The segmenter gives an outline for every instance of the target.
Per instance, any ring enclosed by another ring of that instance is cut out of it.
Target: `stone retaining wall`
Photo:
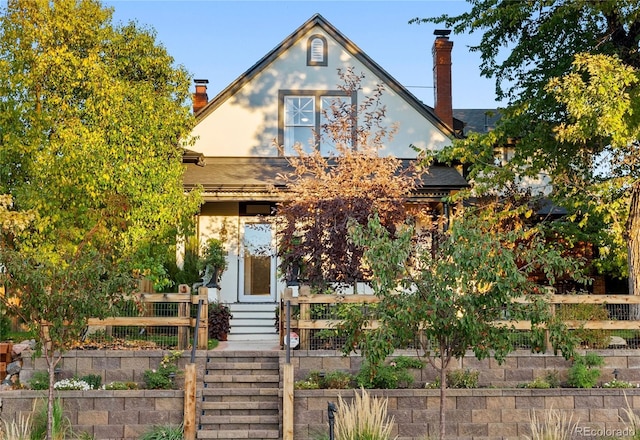
[[[176,425],[182,423],[184,411],[184,392],[177,390],[140,390],[118,391],[94,390],[96,391],[62,391],[55,393],[62,401],[65,416],[69,418],[75,433],[85,432],[97,439],[137,439],[145,432],[156,426]],[[8,422],[20,420],[20,416],[26,417],[33,413],[34,402],[42,404],[45,391],[21,391],[0,392],[0,419]]]
[[[480,371],[479,385],[483,387],[514,387],[520,384],[531,381],[538,377],[543,377],[550,372],[556,372],[561,381],[565,379],[567,369],[571,366],[571,362],[552,354],[533,354],[528,351],[521,350],[508,355],[505,361],[501,365],[492,359],[478,361],[471,352],[460,361],[453,360],[451,368],[467,369]],[[292,352],[291,361],[294,365],[295,375],[295,380],[301,380],[312,371],[328,372],[338,370],[356,373],[360,370],[363,359],[359,356],[342,356],[340,352],[332,351],[297,350]],[[612,350],[592,350],[605,358],[605,365],[601,368],[601,382],[606,382],[613,379],[613,371],[617,370],[617,379],[640,384],[640,350]],[[416,374],[416,384],[422,384],[434,381],[437,372],[428,366]],[[396,352],[396,355],[415,356],[415,351],[404,350]]]
[[[467,368],[480,371],[480,383],[484,388],[469,390],[448,390],[447,430],[453,439],[515,439],[527,434],[531,410],[557,409],[571,411],[579,429],[575,437],[622,437],[617,434],[628,426],[620,420],[627,406],[640,409],[640,389],[598,389],[588,390],[568,389],[534,390],[509,388],[556,370],[562,379],[571,363],[560,357],[523,351],[510,354],[501,366],[493,360],[477,361],[471,354],[455,365],[456,368]],[[152,426],[181,423],[183,414],[183,391],[136,390],[132,391],[60,391],[68,416],[76,429],[88,432],[98,439],[133,439]],[[65,377],[100,374],[105,384],[114,381],[141,381],[144,370],[156,368],[166,351],[79,350],[66,353],[62,362],[60,376]],[[426,433],[435,434],[437,430],[439,391],[426,389],[378,390],[375,395],[389,397],[389,411],[395,418],[399,440],[423,440]],[[309,391],[295,390],[295,439],[302,440],[318,438],[318,433],[328,433],[327,402],[337,402],[339,394],[345,398],[353,395],[354,390],[325,390]],[[362,363],[361,356],[343,356],[338,351],[309,351],[297,350],[292,352],[291,360],[297,380],[304,378],[310,371],[358,371]],[[602,369],[601,382],[612,380],[615,369],[620,380],[640,383],[640,350],[602,350],[597,352],[605,357],[606,364]],[[0,419],[11,421],[18,414],[31,412],[34,398],[43,396],[43,391],[0,391]],[[24,382],[33,371],[47,370],[44,360],[24,356]],[[207,351],[198,351],[195,359],[198,377],[198,387],[201,387]],[[416,384],[433,381],[435,371],[428,367],[416,373]],[[181,367],[190,362],[190,353],[185,352],[179,363]],[[407,351],[396,353],[411,356],[415,352]]]
[[[615,438],[628,437],[633,434],[624,412],[629,406],[640,409],[640,389],[554,389],[548,390],[530,389],[484,389],[462,390],[449,389],[447,398],[446,425],[447,437],[459,440],[494,440],[521,439],[530,434],[530,414],[535,410],[537,418],[544,418],[544,410],[568,411],[575,426],[572,438]],[[369,395],[388,398],[388,415],[394,417],[395,426],[393,436],[397,435],[399,440],[424,440],[427,434],[432,438],[437,438],[439,422],[439,390],[409,389],[405,390],[371,390]],[[328,402],[338,402],[338,395],[349,402],[355,390],[296,390],[295,395],[295,440],[310,440],[328,432]]]
[[[143,375],[146,370],[157,368],[164,355],[170,352],[169,350],[72,350],[64,354],[62,359],[56,368],[58,370],[57,379],[79,377],[90,374],[101,375],[103,385],[115,381],[143,383]],[[20,382],[26,384],[35,371],[48,371],[45,358],[32,358],[28,353],[22,356],[23,365],[20,374]],[[200,380],[206,361],[206,351],[201,350],[196,353],[195,362],[197,366],[198,378]],[[190,352],[185,351],[177,364],[182,370],[190,361]],[[176,377],[176,387],[181,387],[181,377]]]

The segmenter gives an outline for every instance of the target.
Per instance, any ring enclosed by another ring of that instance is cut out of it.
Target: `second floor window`
[[[295,145],[298,144],[305,152],[310,152],[315,148],[319,148],[324,157],[335,152],[335,143],[323,127],[327,125],[332,117],[332,109],[342,108],[350,110],[353,106],[352,98],[343,92],[336,91],[334,92],[301,92],[293,94],[293,92],[283,92],[281,102],[282,138],[279,143],[284,147],[284,156],[295,155]]]

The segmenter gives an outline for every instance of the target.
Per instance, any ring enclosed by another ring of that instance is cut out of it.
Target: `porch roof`
[[[193,163],[185,163],[184,186],[188,190],[200,185],[203,189],[204,201],[277,201],[281,199],[280,192],[286,186],[280,176],[294,171],[285,157],[205,157],[204,166]],[[428,172],[423,175],[421,184],[417,190],[410,196],[409,201],[437,201],[455,191],[468,186],[467,181],[452,167],[438,165],[429,167]],[[408,164],[410,159],[402,160]]]

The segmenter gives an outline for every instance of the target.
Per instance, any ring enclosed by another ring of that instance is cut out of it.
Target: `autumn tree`
[[[0,192],[11,197],[11,202],[2,202],[0,217],[11,218],[28,215],[28,226],[3,228],[0,243],[0,260],[5,266],[6,295],[2,298],[10,313],[19,314],[39,337],[40,347],[45,350],[51,380],[60,353],[69,341],[78,337],[88,318],[108,315],[120,295],[131,291],[132,276],[150,276],[159,286],[167,282],[162,263],[184,221],[196,212],[199,201],[198,193],[185,195],[182,186],[182,153],[193,123],[189,105],[189,76],[156,41],[154,33],[133,23],[112,25],[112,11],[93,0],[31,1],[11,0],[0,15]]]
[[[348,239],[348,227],[350,219],[364,225],[374,212],[378,213],[381,222],[393,235],[395,226],[405,218],[404,201],[416,184],[416,174],[412,167],[393,157],[380,157],[378,151],[396,130],[384,127],[385,108],[380,103],[380,97],[385,89],[379,84],[371,96],[363,100],[357,107],[344,100],[334,102],[325,114],[326,122],[316,137],[335,146],[335,153],[324,157],[318,147],[308,154],[301,145],[297,149],[298,155],[289,158],[293,171],[285,177],[286,185],[282,202],[278,208],[278,218],[281,223],[279,241],[280,271],[289,278],[300,279],[319,289],[332,285],[354,286],[357,282],[368,279],[370,272],[361,265],[362,251]],[[348,70],[340,73],[344,83],[338,87],[349,96],[358,91],[363,76]]]
[[[595,265],[600,271],[619,276],[630,275],[629,291],[639,294],[640,253],[634,241],[638,234],[638,198],[637,160],[638,118],[632,110],[637,108],[640,28],[640,6],[635,2],[614,0],[582,1],[566,0],[518,2],[481,0],[470,2],[470,11],[455,16],[447,15],[411,21],[436,23],[452,27],[455,33],[481,32],[481,43],[469,48],[482,54],[481,74],[495,78],[497,99],[507,102],[495,131],[487,134],[473,134],[442,153],[440,160],[460,160],[467,165],[477,193],[500,190],[508,182],[538,182],[560,206],[569,210],[566,218],[575,221],[572,234],[587,233],[599,250]],[[509,162],[496,160],[496,147],[508,148]]]
[[[580,275],[581,261],[566,258],[558,246],[550,245],[543,225],[507,227],[494,219],[496,212],[487,209],[484,213],[474,211],[457,215],[446,232],[434,230],[418,235],[413,227],[401,227],[394,239],[375,216],[365,226],[353,224],[353,242],[364,249],[364,260],[372,270],[371,285],[380,302],[374,312],[368,313],[354,309],[339,328],[346,337],[343,352],[360,351],[371,365],[377,366],[396,349],[415,345],[418,354],[439,372],[440,398],[439,434],[442,440],[445,436],[445,422],[447,377],[446,372],[452,360],[462,358],[470,349],[479,360],[491,357],[501,363],[514,348],[514,338],[517,334],[513,320],[530,321],[530,342],[532,351],[545,351],[545,328],[549,332],[554,351],[559,349],[566,358],[572,354],[575,343],[562,323],[554,319],[534,278],[540,278],[540,273],[549,284],[560,274]],[[526,298],[528,303],[514,300]],[[371,326],[373,319],[377,325]]]

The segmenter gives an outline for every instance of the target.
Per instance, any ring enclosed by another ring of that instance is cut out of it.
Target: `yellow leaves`
[[[572,71],[561,77],[552,79],[547,85],[547,89],[560,103],[564,104],[571,118],[569,122],[559,124],[556,131],[560,140],[576,143],[584,142],[593,139],[610,138],[613,146],[624,146],[637,138],[640,131],[638,124],[631,116],[638,103],[640,72],[625,64],[617,56],[582,54],[576,54],[573,64]]]
[[[13,203],[13,199],[11,195],[5,194],[0,194],[0,230],[5,233],[7,232],[14,233],[25,230],[35,217],[35,213],[32,211],[12,211]]]

